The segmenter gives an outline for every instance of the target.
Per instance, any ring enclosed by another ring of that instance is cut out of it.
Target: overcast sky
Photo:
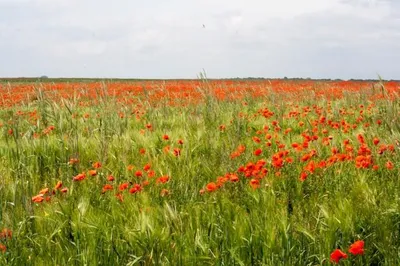
[[[209,77],[264,77],[361,78],[376,78],[379,73],[384,79],[400,79],[400,0],[227,0],[141,0],[0,0],[0,76],[14,77],[47,75],[51,77],[105,77],[158,78],[195,78],[204,69]]]

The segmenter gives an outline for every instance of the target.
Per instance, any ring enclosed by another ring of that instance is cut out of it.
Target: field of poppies
[[[400,85],[395,82],[280,80],[208,80],[204,77],[198,80],[138,81],[72,81],[66,80],[38,82],[22,80],[1,81],[0,88],[0,265],[332,265],[400,265]]]

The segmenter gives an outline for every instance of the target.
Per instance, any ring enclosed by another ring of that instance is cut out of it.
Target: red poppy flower
[[[239,177],[237,176],[238,175],[232,174],[230,176],[230,181],[233,182],[238,182],[239,181]]]
[[[101,168],[102,164],[99,162],[94,162],[92,165],[92,167],[96,169]]]
[[[73,181],[81,181],[85,179],[86,178],[86,174],[84,173],[80,173],[82,174],[79,174],[73,178]]]
[[[254,189],[256,189],[260,187],[260,181],[256,179],[251,179],[250,182],[250,186]]]
[[[168,182],[169,180],[169,176],[162,176],[158,178],[156,182],[157,183],[162,183],[163,184]]]
[[[339,249],[334,250],[331,254],[330,257],[331,262],[338,263],[341,259],[345,259],[349,256],[348,255]]]
[[[42,194],[38,194],[40,195],[37,195],[33,197],[32,198],[32,202],[39,203],[43,202],[44,198]]]
[[[387,169],[389,169],[390,170],[394,168],[394,166],[392,162],[391,161],[387,161],[385,165]]]
[[[115,195],[117,199],[121,202],[125,201],[124,200],[123,195],[120,193],[119,193]]]
[[[55,187],[54,188],[55,190],[59,190],[62,186],[62,181],[58,181]]]
[[[142,177],[143,175],[142,171],[139,171],[139,170],[135,172],[135,176],[138,177]]]
[[[213,182],[211,182],[207,184],[206,187],[207,191],[210,192],[216,191],[218,189],[217,185]]]
[[[300,176],[300,180],[303,181],[305,181],[307,179],[308,175],[306,172],[302,172]]]
[[[354,255],[363,255],[364,253],[364,241],[360,240],[359,240],[355,242],[350,246],[349,250],[349,254],[350,253]]]
[[[181,150],[178,148],[174,148],[173,151],[175,156],[177,157],[181,155]]]
[[[148,177],[151,178],[155,176],[155,171],[153,170],[149,170],[147,173]]]
[[[0,240],[5,239],[11,239],[12,237],[12,231],[10,229],[4,228],[0,233]]]
[[[130,183],[125,182],[127,183],[123,183],[119,186],[119,190],[122,191],[128,188],[129,184]]]
[[[40,189],[39,194],[40,194],[44,195],[48,193],[49,192],[49,188],[45,188],[41,190]]]
[[[253,154],[256,156],[258,156],[262,154],[262,150],[259,148],[260,149],[256,149]]]
[[[94,170],[89,170],[88,172],[90,176],[96,176],[97,175],[97,171],[93,169]]]
[[[134,186],[129,190],[129,193],[133,194],[141,191],[142,189],[141,185],[137,184],[132,185]]]
[[[152,166],[148,163],[149,164],[146,164],[143,168],[144,171],[148,171],[151,167]]]
[[[109,184],[107,184],[103,186],[102,192],[103,194],[108,191],[113,189],[113,186]]]

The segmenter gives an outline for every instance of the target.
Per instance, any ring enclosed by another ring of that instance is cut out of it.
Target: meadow
[[[400,265],[400,182],[399,177],[400,141],[400,83],[379,81],[241,80],[208,80],[204,77],[198,80],[138,81],[64,81],[50,82],[18,81],[0,82],[0,265],[336,265]]]

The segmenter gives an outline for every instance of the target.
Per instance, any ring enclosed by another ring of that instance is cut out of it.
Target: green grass
[[[350,97],[330,102],[331,112],[327,110],[328,102],[323,99],[311,99],[301,102],[282,102],[276,94],[273,103],[268,99],[247,99],[247,106],[240,101],[218,101],[210,97],[202,104],[185,107],[162,105],[158,108],[122,106],[107,97],[95,105],[84,107],[75,102],[51,102],[44,98],[30,104],[0,111],[2,123],[0,145],[0,228],[9,228],[14,232],[11,240],[0,240],[7,248],[6,253],[0,253],[0,264],[6,265],[330,265],[330,253],[338,247],[346,252],[353,242],[360,239],[365,241],[365,254],[361,256],[350,255],[340,265],[400,265],[400,206],[399,153],[394,141],[400,136],[399,128],[393,120],[399,113],[399,101],[376,101],[369,111],[364,113],[362,122],[357,122],[361,103],[366,107],[372,103],[360,96],[357,101]],[[360,132],[364,135],[379,170],[357,169],[353,159],[317,170],[302,183],[299,178],[303,168],[307,163],[300,160],[303,154],[313,149],[317,151],[315,161],[328,160],[333,145],[344,153],[343,139],[349,139],[356,153],[359,147],[357,136]],[[227,182],[218,191],[199,193],[209,182],[216,182],[217,177],[236,172],[240,166],[265,158],[268,175],[261,180],[261,188],[253,189],[242,174],[238,183]],[[312,135],[312,122],[322,116],[316,108],[330,120],[337,122],[345,121],[356,127],[346,132],[321,124],[317,126],[319,139],[309,144],[309,148],[297,154],[290,144],[304,142],[301,134],[307,130]],[[125,201],[121,202],[114,196],[122,182],[142,183],[145,178],[135,177],[134,173],[142,167],[149,162],[157,175],[138,193],[122,192]],[[271,158],[278,150],[276,139],[285,144],[294,162],[278,170],[271,165]],[[57,192],[49,202],[33,203],[31,199],[47,186],[51,190],[59,180],[70,190],[64,194]],[[97,175],[74,183],[72,177],[92,169],[92,162],[102,162]],[[264,124],[270,127],[269,134],[274,135],[273,120],[277,120],[281,129],[269,148],[265,144]],[[377,147],[372,144],[373,137],[378,137],[382,143],[395,145],[396,151],[377,155]],[[286,114],[295,109],[301,113],[305,106],[310,106],[310,112],[303,117],[288,118]],[[110,183],[105,178],[111,174],[115,177],[114,190],[102,194],[103,185]],[[232,160],[229,155],[241,144],[246,145],[246,152]],[[276,114],[267,119],[256,113],[265,107]],[[56,127],[51,133],[34,138],[34,133],[40,133],[50,125]],[[156,179],[163,175],[171,176],[167,184],[157,184]],[[333,136],[330,147],[322,145],[322,137]],[[181,157],[172,155],[173,148],[181,148]],[[37,111],[37,119],[29,119],[27,112]],[[385,163],[390,160],[394,165],[394,170],[385,169]],[[257,157],[252,154],[256,148],[262,148],[262,155]],[[79,158],[77,166],[68,164],[70,158]],[[254,143],[251,138],[257,135],[262,140],[260,144]],[[172,149],[167,155],[163,150],[168,144]],[[161,196],[162,189],[169,189],[169,195]],[[169,134],[170,141],[162,140],[164,134]],[[345,116],[339,113],[343,108],[349,111]],[[152,131],[146,129],[146,123],[152,123]],[[378,118],[384,121],[380,127],[376,123]],[[223,132],[218,128],[221,124],[227,126]],[[126,170],[129,164],[135,167],[133,171]],[[283,133],[288,127],[293,130],[287,134]],[[183,139],[184,145],[177,144],[178,139]],[[141,148],[147,149],[145,154],[139,153]],[[305,123],[303,127],[298,126],[299,120]],[[327,134],[322,133],[323,128],[329,129]],[[16,115],[20,109],[25,115]],[[119,112],[125,113],[120,119]]]

